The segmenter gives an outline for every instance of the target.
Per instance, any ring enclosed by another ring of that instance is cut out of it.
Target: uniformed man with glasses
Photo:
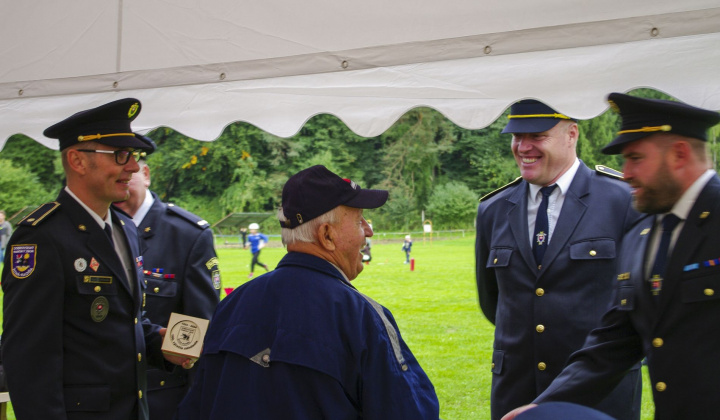
[[[67,183],[55,201],[41,206],[20,222],[8,245],[6,262],[2,272],[3,304],[3,359],[13,407],[18,419],[148,419],[145,372],[147,364],[168,368],[166,360],[189,367],[193,361],[179,358],[164,358],[160,350],[163,331],[143,318],[143,261],[140,255],[136,228],[129,217],[110,207],[110,203],[128,198],[128,180],[138,168],[137,158],[148,145],[135,137],[130,124],[138,115],[141,105],[137,99],[127,98],[77,113],[45,130],[45,136],[58,139]]]

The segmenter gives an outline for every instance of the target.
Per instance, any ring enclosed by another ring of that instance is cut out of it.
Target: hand
[[[537,404],[529,404],[515,409],[503,416],[501,420],[511,420],[515,419],[515,417],[523,412],[528,410],[537,406]]]
[[[194,364],[198,359],[194,358],[188,358],[181,356],[174,355],[163,353],[164,358],[169,362],[173,364],[181,366],[185,369],[189,369],[193,368]],[[167,328],[160,328],[159,333],[163,339],[166,333]]]

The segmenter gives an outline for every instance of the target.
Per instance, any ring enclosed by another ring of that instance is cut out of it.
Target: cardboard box
[[[165,353],[196,359],[200,357],[205,335],[209,324],[209,320],[194,317],[172,312],[170,316],[166,332],[161,350]]]

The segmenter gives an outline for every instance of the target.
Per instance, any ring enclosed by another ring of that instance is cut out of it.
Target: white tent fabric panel
[[[42,129],[75,112],[128,96],[142,100],[143,109],[133,128],[142,131],[165,125],[200,140],[214,140],[230,122],[246,121],[279,136],[292,136],[312,116],[326,112],[337,116],[359,135],[372,136],[382,133],[406,111],[420,105],[435,108],[466,129],[486,127],[515,100],[535,97],[566,113],[579,118],[593,117],[607,108],[604,98],[610,91],[625,91],[639,87],[653,87],[694,105],[720,110],[720,0],[615,0],[604,1],[452,0],[440,3],[410,0],[353,2],[267,0],[251,4],[229,0],[103,1],[0,0],[0,148],[11,134],[23,133],[54,149],[58,143],[42,136]]]

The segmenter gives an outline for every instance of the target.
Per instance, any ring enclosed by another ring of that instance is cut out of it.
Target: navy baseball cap
[[[292,229],[321,215],[341,205],[349,207],[365,209],[373,209],[382,206],[388,200],[388,191],[384,190],[364,189],[351,180],[342,178],[321,165],[316,165],[301,171],[289,178],[283,188],[282,197],[282,210],[287,220],[280,222],[281,227]]]
[[[542,403],[516,416],[516,420],[614,420],[614,418],[597,410],[580,405],[564,402],[549,402]]]
[[[132,98],[126,98],[108,103],[95,108],[76,113],[62,121],[57,123],[46,129],[43,133],[46,137],[58,139],[60,151],[75,144],[91,141],[114,147],[125,148],[144,149],[148,148],[148,144],[138,139],[132,131],[130,124],[138,115],[141,109],[141,104],[139,100]]]
[[[666,100],[648,99],[636,97],[620,93],[611,93],[608,98],[611,109],[619,113],[622,119],[622,124],[617,136],[614,140],[602,149],[602,153],[610,155],[622,153],[623,146],[628,143],[658,133],[673,133],[707,142],[707,130],[720,122],[720,113],[692,106],[679,102]]]
[[[540,133],[549,130],[563,120],[576,120],[558,112],[543,103],[536,100],[529,99],[520,101],[512,105],[508,116],[509,122],[502,131],[503,134],[508,133]]]

